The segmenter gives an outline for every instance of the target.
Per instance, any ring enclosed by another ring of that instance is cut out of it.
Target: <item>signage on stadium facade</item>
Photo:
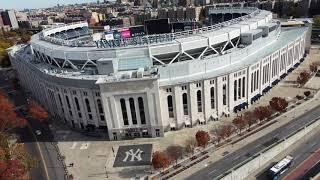
[[[110,48],[121,47],[132,46],[143,45],[154,44],[164,42],[169,42],[174,40],[176,38],[171,34],[162,34],[160,35],[144,36],[140,36],[129,38],[115,38],[112,40],[105,40],[103,39],[95,41],[97,49],[98,48]]]

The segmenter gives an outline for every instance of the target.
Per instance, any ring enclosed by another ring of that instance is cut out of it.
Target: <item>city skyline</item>
[[[46,8],[55,6],[58,4],[62,5],[69,4],[84,3],[97,2],[97,0],[48,0],[44,1],[34,0],[25,1],[21,0],[13,0],[11,1],[0,1],[0,5],[1,9],[25,9],[42,8]],[[103,0],[99,1],[102,2]]]

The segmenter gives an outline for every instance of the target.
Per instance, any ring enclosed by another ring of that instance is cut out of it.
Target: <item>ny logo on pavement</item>
[[[135,157],[137,160],[137,161],[141,161],[142,160],[141,156],[141,152],[142,153],[144,152],[138,148],[134,153],[133,149],[129,149],[131,150],[125,152],[126,154],[126,156],[123,160],[123,162],[127,162],[127,161],[129,157],[130,156],[131,156],[130,160],[131,162],[135,161]]]

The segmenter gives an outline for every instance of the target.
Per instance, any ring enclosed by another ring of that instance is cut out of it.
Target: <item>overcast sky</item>
[[[98,0],[0,0],[0,9],[15,9],[34,8],[42,8],[55,6],[58,4],[62,5],[63,4],[86,3],[84,2],[95,2]],[[101,3],[104,0],[100,0]]]

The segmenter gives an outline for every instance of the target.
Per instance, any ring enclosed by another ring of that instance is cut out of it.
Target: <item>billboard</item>
[[[146,20],[145,23],[145,31],[146,31],[148,35],[155,34],[160,34],[169,33],[171,32],[170,23],[169,25],[169,20],[168,18],[166,19],[158,19]]]
[[[172,23],[172,27],[174,31],[174,32],[178,32],[185,31],[185,24],[182,22],[175,22],[177,23]]]
[[[124,29],[119,29],[118,31],[120,34],[122,39],[129,38],[131,37],[131,34],[129,28],[122,28]]]
[[[138,26],[133,26],[129,28],[131,35],[131,37],[144,36],[145,34],[144,26],[142,25]]]

